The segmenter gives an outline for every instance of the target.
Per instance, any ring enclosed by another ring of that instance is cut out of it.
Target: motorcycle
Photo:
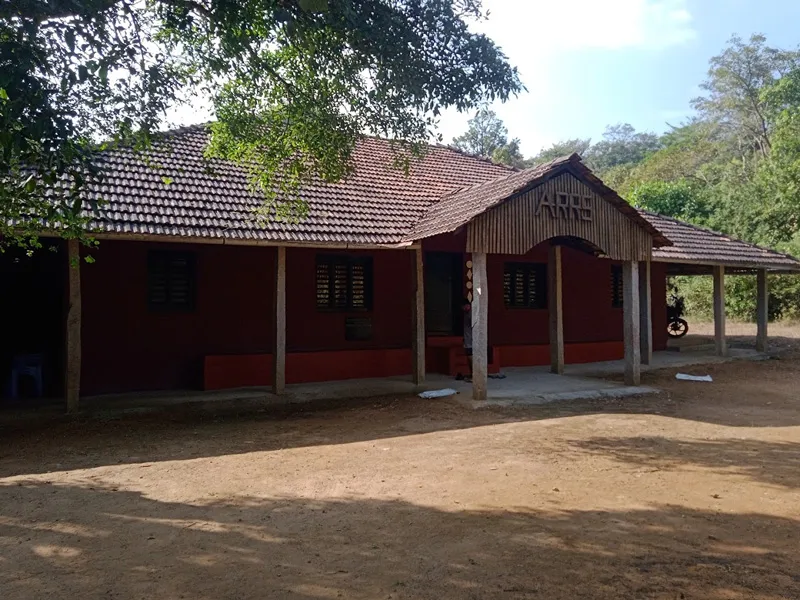
[[[683,317],[685,310],[685,303],[684,299],[673,292],[670,296],[669,302],[667,304],[667,331],[669,336],[675,338],[683,338],[688,332],[689,328],[688,323]]]

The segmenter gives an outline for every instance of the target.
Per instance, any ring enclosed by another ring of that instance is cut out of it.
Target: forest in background
[[[453,147],[522,168],[576,152],[609,185],[635,206],[703,226],[757,244],[800,257],[800,50],[770,47],[765,36],[756,33],[747,40],[734,36],[720,54],[711,59],[706,80],[701,85],[704,94],[690,102],[695,115],[682,124],[669,126],[665,133],[640,132],[628,123],[608,126],[601,140],[575,139],[560,141],[531,158],[522,157],[517,138],[509,139],[506,126],[489,108],[482,108],[469,123],[468,131],[453,140]],[[774,319],[800,319],[800,276],[771,276],[770,316]],[[728,277],[727,308],[730,318],[752,321],[755,311],[755,276]],[[710,277],[682,277],[674,279],[693,318],[710,318],[712,310]]]

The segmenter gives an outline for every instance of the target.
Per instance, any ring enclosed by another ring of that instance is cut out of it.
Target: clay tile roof
[[[434,200],[461,187],[501,177],[514,170],[443,146],[431,146],[421,159],[412,160],[409,175],[393,166],[394,155],[389,141],[366,137],[358,143],[354,153],[355,172],[347,180],[336,183],[317,183],[305,186],[298,195],[308,204],[308,217],[297,223],[270,221],[263,225],[254,220],[252,211],[263,202],[263,197],[249,189],[247,171],[232,162],[203,158],[209,135],[205,126],[192,126],[168,133],[143,157],[127,150],[116,150],[103,153],[98,161],[105,175],[102,183],[89,189],[90,197],[107,201],[91,224],[98,230],[107,233],[241,240],[373,245],[391,245],[403,243],[407,234]]]
[[[408,235],[408,239],[417,240],[447,232],[453,231],[489,209],[515,196],[564,171],[568,171],[595,188],[600,195],[653,236],[655,247],[670,245],[670,241],[656,228],[615,192],[606,186],[582,163],[579,155],[575,153],[524,170],[511,173],[503,177],[465,187],[444,197],[438,202],[432,204],[424,216]]]
[[[672,246],[653,250],[653,261],[664,262],[715,265],[750,268],[762,268],[771,270],[800,271],[800,261],[791,256],[734,239],[717,232],[686,223],[673,218],[642,210],[641,215],[672,241]]]
[[[663,262],[713,264],[782,270],[800,270],[800,262],[792,257],[725,237],[720,234],[652,213],[637,211],[594,175],[576,154],[520,171],[443,146],[431,145],[423,157],[413,160],[408,175],[393,166],[394,155],[389,141],[364,137],[354,150],[354,174],[340,183],[313,183],[302,188],[299,195],[308,205],[308,217],[295,224],[272,220],[263,225],[253,218],[253,209],[262,204],[264,198],[250,189],[246,170],[233,162],[204,158],[208,137],[207,126],[193,126],[166,133],[144,157],[126,149],[103,152],[98,161],[105,178],[88,189],[90,199],[107,201],[91,224],[100,232],[124,236],[163,236],[238,241],[390,246],[403,244],[457,229],[484,211],[551,176],[567,170],[594,187],[600,195],[650,232],[654,240],[654,259]]]

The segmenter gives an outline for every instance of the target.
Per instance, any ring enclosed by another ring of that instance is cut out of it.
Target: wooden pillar
[[[473,297],[471,307],[471,319],[473,331],[473,349],[472,368],[473,398],[479,401],[487,400],[488,356],[488,298],[487,275],[487,258],[485,253],[472,253],[473,271]]]
[[[413,385],[422,385],[425,381],[426,350],[425,317],[424,276],[423,253],[422,248],[415,248],[414,253],[415,265],[413,319],[413,335],[412,339],[413,353]]]
[[[71,239],[67,241],[68,297],[68,307],[66,321],[66,346],[65,379],[64,387],[65,393],[67,412],[74,413],[78,411],[79,407],[81,368],[81,329],[82,325],[81,304],[80,251],[80,242],[75,239]]]
[[[552,245],[549,249],[549,255],[547,275],[548,283],[547,287],[549,316],[549,338],[551,361],[551,373],[563,375],[565,362],[564,355],[563,314],[562,258],[562,251],[561,246]]]
[[[651,286],[651,263],[648,259],[640,264],[639,283],[640,337],[640,351],[642,364],[651,365],[653,348],[652,335],[652,309]]]
[[[713,300],[715,331],[715,338],[716,352],[718,356],[727,356],[728,353],[726,335],[725,285],[725,270],[723,266],[715,266],[713,269]]]
[[[277,395],[283,394],[285,390],[286,354],[286,247],[280,245],[276,250],[274,299],[274,323],[275,341],[273,355],[273,393]]]
[[[641,359],[639,288],[638,261],[626,261],[623,265],[623,302],[624,336],[625,378],[626,385],[635,386],[640,384]]]
[[[769,297],[767,273],[766,269],[762,269],[757,271],[757,326],[756,349],[760,352],[766,352],[768,348],[768,303]]]

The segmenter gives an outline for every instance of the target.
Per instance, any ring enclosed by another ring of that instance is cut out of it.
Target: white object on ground
[[[419,397],[427,399],[434,398],[444,397],[457,394],[458,393],[455,389],[449,388],[443,388],[445,389],[432,390],[424,391],[418,394]]]
[[[681,380],[689,381],[706,382],[713,382],[711,375],[699,376],[695,376],[687,374],[679,373],[676,375],[676,379]]]

